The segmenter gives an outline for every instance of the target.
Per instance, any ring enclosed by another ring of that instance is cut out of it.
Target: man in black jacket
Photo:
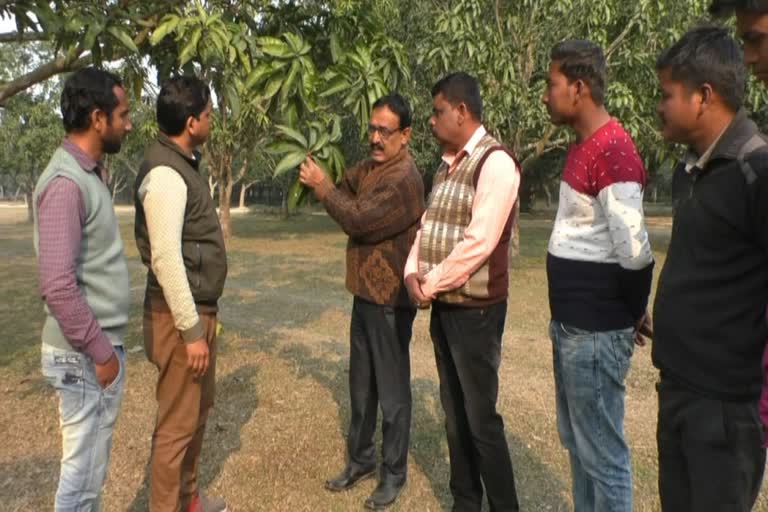
[[[689,153],[673,173],[673,196],[676,206],[671,241],[658,286],[654,308],[655,332],[652,359],[660,370],[658,431],[659,481],[662,509],[672,511],[750,511],[759,491],[765,460],[757,405],[762,379],[760,360],[768,333],[764,310],[768,293],[768,145],[742,107],[745,90],[746,73],[738,44],[720,27],[702,27],[691,30],[657,59],[662,96],[658,109],[665,139],[688,145]]]

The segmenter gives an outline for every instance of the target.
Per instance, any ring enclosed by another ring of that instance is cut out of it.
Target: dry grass
[[[344,237],[327,217],[306,215],[284,221],[265,215],[247,215],[234,220],[237,236],[230,248],[230,277],[221,315],[224,326],[218,363],[217,406],[209,424],[200,481],[207,492],[227,497],[234,511],[357,511],[375,483],[370,481],[347,493],[333,495],[323,490],[323,480],[343,467],[344,434],[349,418],[347,380],[347,332],[351,300],[343,286]],[[38,355],[42,311],[37,290],[29,226],[12,222],[0,212],[0,242],[5,256],[0,267],[0,292],[4,298],[0,311],[0,328],[4,334],[0,357],[0,430],[5,436],[0,447],[0,495],[6,511],[50,510],[56,486],[60,445],[55,397],[40,377]],[[570,510],[568,462],[556,434],[550,345],[545,333],[548,319],[544,257],[551,220],[529,217],[523,220],[522,256],[514,260],[501,377],[500,408],[504,417],[521,499],[525,511]],[[112,462],[104,496],[105,511],[146,511],[146,468],[154,411],[154,370],[136,348],[141,346],[138,314],[144,278],[133,243],[131,216],[121,215],[130,264],[135,307],[127,344],[130,352],[127,389],[114,440]],[[447,486],[448,461],[433,353],[428,333],[428,315],[421,313],[415,323],[412,351],[414,410],[408,487],[393,511],[436,511],[448,508],[451,502]],[[637,350],[628,380],[626,427],[633,454],[637,511],[658,510],[655,438],[656,376],[648,349]],[[668,241],[669,219],[655,218],[650,223],[660,264]],[[764,494],[757,509],[768,510],[768,495]]]

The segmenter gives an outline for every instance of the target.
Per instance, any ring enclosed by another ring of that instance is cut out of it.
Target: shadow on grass
[[[339,227],[331,218],[324,214],[314,215],[310,213],[302,213],[291,215],[287,220],[277,215],[266,213],[254,213],[235,217],[232,221],[234,233],[240,238],[252,239],[259,238],[265,238],[273,240],[281,240],[300,235],[334,234],[339,232]]]
[[[239,451],[241,447],[240,431],[248,422],[258,406],[258,397],[255,383],[257,370],[252,364],[240,368],[216,381],[216,403],[207,422],[198,478],[198,484],[203,490],[213,482],[222,471],[229,456]],[[143,512],[148,510],[148,498],[150,474],[148,461],[144,474],[144,479],[133,501],[126,510],[130,512]]]
[[[453,501],[448,487],[449,471],[448,453],[445,442],[444,418],[440,404],[438,384],[430,379],[418,378],[412,380],[412,419],[410,449],[411,464],[418,465],[428,481],[433,493],[443,510],[450,510]],[[329,390],[339,409],[339,429],[346,434],[350,419],[348,380],[348,358],[335,359],[337,355],[349,353],[345,343],[327,341],[319,345],[324,353],[334,356],[333,360],[315,354],[304,344],[291,344],[284,347],[277,353],[280,357],[293,363],[299,370],[298,377],[311,377]],[[520,482],[526,482],[524,509],[537,510],[567,510],[568,504],[560,498],[567,487],[519,438],[507,435],[516,471],[518,493],[521,494]],[[380,453],[381,438],[380,425],[377,425],[376,443]]]
[[[60,461],[58,456],[48,456],[36,455],[31,457],[0,464],[0,496],[3,496],[2,510],[31,510],[27,506],[31,503],[46,502],[47,506],[52,507],[58,484]]]

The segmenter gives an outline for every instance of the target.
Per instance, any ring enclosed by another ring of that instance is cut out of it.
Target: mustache
[[[381,150],[385,149],[384,148],[383,144],[379,143],[370,143],[370,149],[372,150],[376,149]]]

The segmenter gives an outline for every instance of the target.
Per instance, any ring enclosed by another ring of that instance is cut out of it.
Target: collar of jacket
[[[736,160],[741,147],[754,135],[759,132],[757,125],[748,117],[748,113],[744,108],[740,108],[733,119],[720,138],[713,150],[707,166],[715,161],[720,159],[731,160]]]
[[[201,158],[201,154],[197,150],[193,151],[192,156],[189,155],[166,135],[160,131],[157,137],[158,143],[176,153],[183,158],[196,170],[198,170]]]

